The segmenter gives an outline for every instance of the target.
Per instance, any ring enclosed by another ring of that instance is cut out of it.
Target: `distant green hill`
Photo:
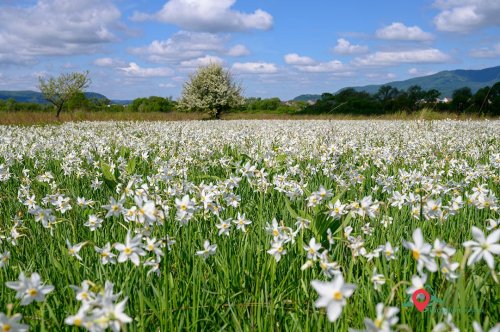
[[[27,90],[28,91],[0,91],[0,100],[7,100],[12,98],[18,102],[23,102],[38,103],[43,104],[47,103],[43,96],[40,92],[31,91]],[[108,99],[103,95],[98,93],[92,92],[85,92],[86,97],[89,99]]]
[[[378,85],[371,85],[359,87],[354,87],[355,90],[360,91],[364,91],[372,94],[377,92],[380,87],[384,85],[389,85],[396,88],[405,90],[414,85],[419,85],[425,90],[435,89],[441,92],[441,97],[450,97],[455,89],[469,86],[474,94],[479,89],[486,86],[490,86],[499,81],[500,81],[500,66],[493,67],[479,70],[462,70],[442,71],[435,74],[410,79],[402,81],[396,81]]]
[[[315,94],[302,94],[304,95],[300,95],[294,98],[293,101],[316,101],[320,99],[321,99],[321,95]]]

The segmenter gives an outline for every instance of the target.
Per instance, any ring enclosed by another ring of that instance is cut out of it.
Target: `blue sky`
[[[452,69],[477,69],[500,65],[500,0],[364,0],[346,1],[316,0],[312,1],[284,0],[74,0],[0,0],[0,90],[35,90],[39,76],[55,76],[64,72],[89,70],[92,81],[91,91],[100,92],[113,99],[129,99],[153,95],[178,97],[187,78],[198,66],[213,62],[220,62],[233,73],[235,78],[243,87],[245,96],[291,98],[304,93],[334,92],[343,87],[390,82]]]

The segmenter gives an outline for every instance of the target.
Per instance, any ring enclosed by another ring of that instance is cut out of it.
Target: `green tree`
[[[465,111],[471,104],[472,102],[472,93],[470,88],[468,87],[464,87],[455,90],[452,95],[452,105],[456,111],[461,112]]]
[[[192,111],[207,112],[214,118],[219,119],[222,112],[241,106],[244,102],[244,98],[241,96],[242,88],[236,84],[230,72],[226,70],[219,64],[210,64],[210,65],[198,68],[197,72],[190,76],[189,81],[185,83],[183,89],[181,97],[178,103],[178,108],[182,111]]]
[[[68,100],[67,105],[67,107],[69,111],[76,110],[87,110],[89,107],[90,102],[87,98],[83,92],[77,92]]]
[[[75,94],[80,93],[89,86],[91,82],[88,76],[89,71],[82,73],[75,72],[66,74],[62,74],[56,78],[52,77],[46,79],[42,77],[39,77],[39,83],[38,87],[47,101],[54,105],[56,112],[56,117],[58,118],[65,105]]]
[[[436,101],[439,97],[441,94],[438,90],[434,89],[430,89],[432,90],[425,91],[424,94],[424,99],[426,103],[436,103]]]

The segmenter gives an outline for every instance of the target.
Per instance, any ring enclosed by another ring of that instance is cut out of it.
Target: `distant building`
[[[448,97],[445,97],[441,99],[439,98],[436,99],[436,102],[441,103],[449,103],[453,100],[452,99]]]

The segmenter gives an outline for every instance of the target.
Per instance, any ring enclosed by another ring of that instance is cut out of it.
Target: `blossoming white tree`
[[[230,109],[242,105],[244,101],[241,95],[242,89],[239,85],[235,83],[230,71],[226,70],[219,64],[214,63],[200,68],[190,78],[184,85],[182,94],[178,104],[178,108],[183,111],[190,111],[207,112],[213,117],[220,118],[221,113]]]
[[[53,104],[57,112],[55,117],[58,117],[63,109],[64,105],[76,94],[83,91],[85,89],[90,85],[91,81],[88,77],[89,73],[88,71],[83,73],[73,72],[75,73],[62,74],[56,78],[52,77],[47,79],[39,76],[39,83],[38,87],[46,100],[52,104]]]

